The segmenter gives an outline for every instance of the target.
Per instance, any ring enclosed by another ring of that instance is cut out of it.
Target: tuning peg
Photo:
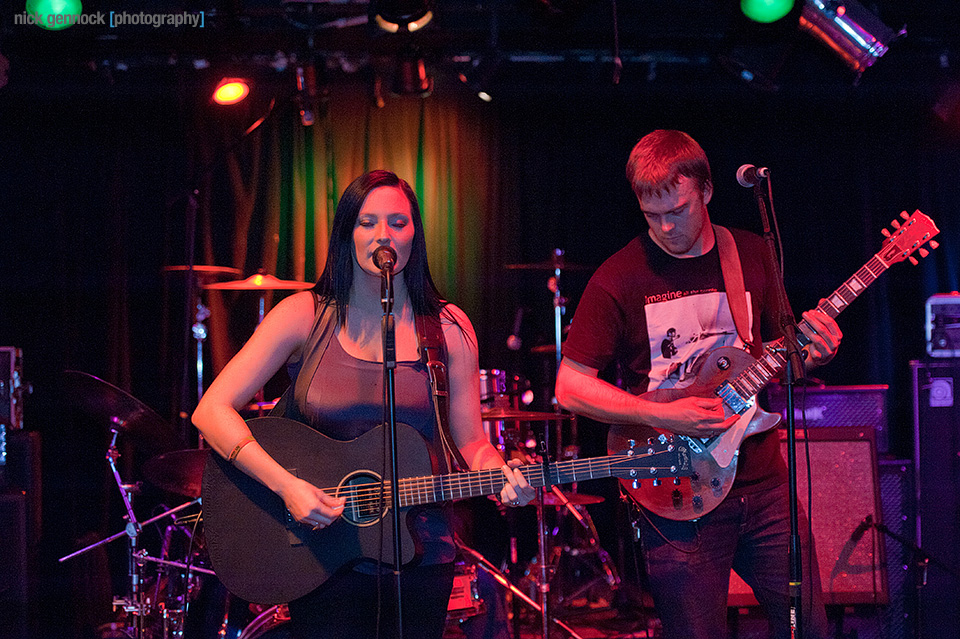
[[[895,219],[891,222],[891,226],[896,229],[899,229],[901,225],[899,221]]]
[[[910,218],[910,216],[906,211],[902,211],[899,216],[905,220],[906,220]]]
[[[654,480],[653,478],[652,485],[655,487],[657,487],[661,485],[661,481],[659,478],[655,478]]]
[[[936,240],[932,240],[927,244],[931,247],[930,248],[936,250],[939,246],[939,242],[935,241]]]
[[[889,238],[891,235],[890,231],[888,229],[884,228],[881,230],[881,234],[886,237]]]
[[[676,485],[680,485],[681,481],[679,477],[674,477],[673,480],[673,484]]]
[[[918,251],[921,257],[925,258],[929,255],[929,251],[928,250],[924,248],[920,248]]]
[[[918,261],[915,257],[911,256],[908,257],[908,258],[911,263],[912,264],[916,266],[917,264],[918,266]]]
[[[634,479],[631,484],[633,489],[635,490],[639,489],[640,484],[640,480]]]

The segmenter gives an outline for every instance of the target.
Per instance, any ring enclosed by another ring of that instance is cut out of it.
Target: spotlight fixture
[[[422,28],[432,20],[433,16],[430,0],[381,0],[371,4],[374,22],[383,30],[390,33],[405,32],[413,32]]]
[[[781,19],[788,15],[793,8],[794,4],[794,0],[741,0],[740,4],[742,13],[751,20],[761,23],[771,23]]]
[[[213,101],[218,104],[223,105],[230,105],[238,103],[245,99],[250,92],[249,83],[246,79],[234,77],[224,77],[217,85],[213,94]]]
[[[44,29],[54,31],[62,30],[79,23],[83,20],[81,0],[27,0],[25,7],[26,13],[35,18],[34,24]]]
[[[891,42],[898,37],[906,35],[906,29],[896,32],[885,24],[876,16],[855,0],[804,0],[800,20],[800,27],[821,41],[837,54],[853,71],[860,75],[886,53]]]

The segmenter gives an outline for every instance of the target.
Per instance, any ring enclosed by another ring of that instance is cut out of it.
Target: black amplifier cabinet
[[[0,347],[0,422],[6,425],[8,429],[16,430],[23,427],[23,417],[22,396],[23,392],[22,369],[22,354],[21,349],[14,347]]]
[[[888,385],[846,385],[842,386],[796,386],[794,393],[794,411],[797,428],[801,428],[804,419],[809,427],[870,428],[874,430],[877,451],[882,454],[889,452],[889,437],[886,400]],[[780,413],[785,422],[787,415],[786,388],[773,384],[767,390],[767,400],[771,411]]]
[[[913,383],[916,487],[918,516],[917,537],[919,546],[930,556],[946,565],[947,570],[931,562],[928,568],[927,583],[919,589],[919,619],[921,636],[925,639],[960,636],[960,579],[956,575],[960,570],[960,562],[957,551],[960,538],[960,361],[915,362],[911,364]]]
[[[926,322],[925,331],[927,352],[931,357],[944,358],[960,358],[960,293],[953,292],[948,294],[939,294],[931,296],[927,301],[925,306]]]

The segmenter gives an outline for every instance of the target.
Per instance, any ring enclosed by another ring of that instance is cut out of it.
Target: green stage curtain
[[[213,148],[229,148],[229,140],[243,130],[240,119],[205,123],[207,148],[202,153],[207,164],[215,166],[204,181],[199,224],[202,262],[237,267],[245,278],[261,270],[286,280],[316,281],[325,263],[330,225],[341,193],[354,178],[371,169],[389,168],[411,184],[420,199],[432,276],[443,294],[469,313],[478,310],[487,240],[492,234],[498,194],[496,120],[466,97],[390,98],[382,108],[376,107],[365,89],[339,86],[330,92],[314,125],[302,126],[296,109],[277,106],[264,123],[218,159]],[[251,321],[259,317],[256,292],[205,291],[211,312],[209,338],[214,373],[220,369],[252,331]],[[265,292],[266,310],[288,292]]]

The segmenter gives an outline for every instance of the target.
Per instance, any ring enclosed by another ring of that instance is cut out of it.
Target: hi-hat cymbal
[[[241,275],[242,271],[239,269],[231,267],[210,265],[193,265],[192,268],[187,265],[173,265],[171,266],[165,266],[161,269],[165,272],[183,272],[192,270],[195,273],[204,281],[212,281],[216,279],[231,279]]]
[[[536,263],[529,263],[507,264],[504,268],[512,270],[525,270],[554,271],[558,269],[562,271],[587,271],[594,270],[595,267],[573,263],[560,259],[551,259]]]
[[[588,494],[572,493],[564,493],[565,498],[573,505],[586,505],[604,502],[604,497]],[[551,492],[547,492],[544,496],[544,505],[561,507],[565,505],[561,499]]]
[[[551,344],[545,344],[532,347],[529,351],[533,354],[550,355],[556,355],[556,348],[555,344],[549,343]]]
[[[228,281],[204,285],[203,288],[207,289],[224,290],[303,290],[308,289],[314,286],[314,282],[306,282],[294,280],[282,280],[268,274],[262,274],[258,273],[243,280]]]
[[[506,421],[523,422],[546,421],[559,421],[568,419],[572,419],[573,415],[560,413],[527,411],[499,408],[500,407],[482,411],[481,416],[483,421]]]
[[[64,372],[69,397],[81,410],[98,419],[108,428],[116,428],[120,433],[129,434],[135,447],[150,455],[154,455],[183,447],[183,442],[174,427],[141,401],[106,381],[84,372],[69,370]]]
[[[148,460],[144,466],[144,474],[148,481],[162,489],[188,497],[195,498],[200,496],[203,471],[207,458],[210,453],[209,449],[188,449],[174,451],[159,455]]]
[[[275,399],[276,400],[255,402],[248,404],[239,410],[242,412],[259,412],[272,410],[275,407],[279,400]]]

